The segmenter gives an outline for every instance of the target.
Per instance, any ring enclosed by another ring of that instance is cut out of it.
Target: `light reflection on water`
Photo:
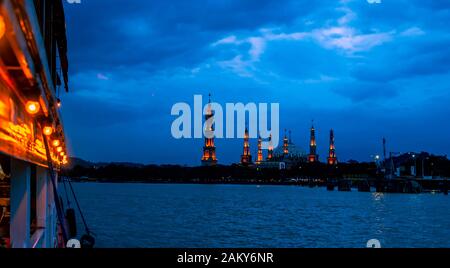
[[[450,226],[450,201],[448,196],[425,194],[420,195],[334,192],[328,192],[323,187],[315,189],[287,186],[223,185],[180,185],[158,184],[102,184],[91,183],[74,185],[90,226],[97,235],[97,247],[180,247],[184,248],[209,247],[343,247],[364,248],[369,239],[379,239],[383,247],[450,247],[450,234],[448,230]]]

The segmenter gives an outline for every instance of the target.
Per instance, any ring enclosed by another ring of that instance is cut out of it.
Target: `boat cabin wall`
[[[5,179],[0,180],[0,196],[0,211],[7,211],[8,217],[4,217],[0,225],[0,247],[23,248],[51,248],[55,247],[57,234],[56,230],[55,209],[53,201],[54,199],[51,182],[48,171],[46,169],[30,163],[20,160],[1,155],[0,159]]]

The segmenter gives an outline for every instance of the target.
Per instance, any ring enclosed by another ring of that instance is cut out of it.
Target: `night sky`
[[[172,105],[178,102],[193,103],[193,94],[212,95],[217,103],[280,102],[281,129],[291,129],[294,143],[308,152],[309,129],[313,118],[317,129],[318,149],[322,160],[326,158],[330,128],[335,129],[337,154],[341,161],[352,159],[368,161],[373,154],[382,154],[382,138],[387,137],[389,152],[426,151],[443,155],[450,153],[450,29],[450,1],[384,0],[379,4],[369,4],[367,0],[339,1],[290,1],[242,0],[226,1],[82,0],[82,4],[66,4],[69,50],[71,92],[63,96],[63,116],[72,155],[91,161],[114,161],[163,164],[163,163],[199,165],[203,140],[175,140],[171,135],[171,124],[175,118],[170,115]],[[225,164],[238,162],[242,153],[242,140],[217,140],[218,162]],[[256,143],[253,139],[252,150],[255,155]]]

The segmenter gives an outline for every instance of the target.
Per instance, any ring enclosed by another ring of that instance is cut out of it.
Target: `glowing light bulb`
[[[34,115],[38,113],[39,113],[40,109],[40,104],[38,102],[32,101],[28,101],[26,104],[26,109],[29,114]]]
[[[63,149],[61,146],[57,148],[57,152],[60,153],[64,150]]]
[[[53,134],[53,127],[49,126],[45,126],[43,129],[43,131],[44,135],[49,136]]]
[[[58,97],[57,102],[56,104],[59,109],[62,105],[61,101]]]
[[[60,142],[59,140],[54,140],[52,143],[53,146],[55,147],[59,147],[61,143]]]
[[[6,26],[3,16],[0,16],[0,40],[3,37],[6,31]]]

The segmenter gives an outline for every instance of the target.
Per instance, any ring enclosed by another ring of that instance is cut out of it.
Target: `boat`
[[[339,180],[338,185],[338,191],[343,192],[350,192],[351,190],[352,182],[350,180],[342,179],[343,180]]]
[[[384,180],[378,180],[375,182],[376,192],[378,193],[382,193],[386,192],[386,184],[385,186]]]
[[[361,192],[371,192],[371,186],[369,181],[367,180],[361,180],[358,184],[358,191]]]
[[[403,193],[418,194],[423,192],[423,188],[422,187],[417,181],[413,180],[408,180],[405,184],[404,186]]]
[[[58,174],[62,167],[69,162],[63,123],[60,114],[61,101],[59,95],[68,92],[68,66],[65,16],[62,0],[45,1],[41,0],[10,0],[0,2],[0,248],[46,248],[65,247],[70,238],[67,230],[69,224],[66,220],[65,212],[59,196],[58,188],[60,179]]]
[[[446,180],[444,180],[441,184],[440,186],[441,190],[442,193],[447,196],[448,194],[448,181]]]
[[[327,186],[327,191],[334,191],[335,189],[335,182],[332,180],[328,180],[327,183],[326,188]]]

